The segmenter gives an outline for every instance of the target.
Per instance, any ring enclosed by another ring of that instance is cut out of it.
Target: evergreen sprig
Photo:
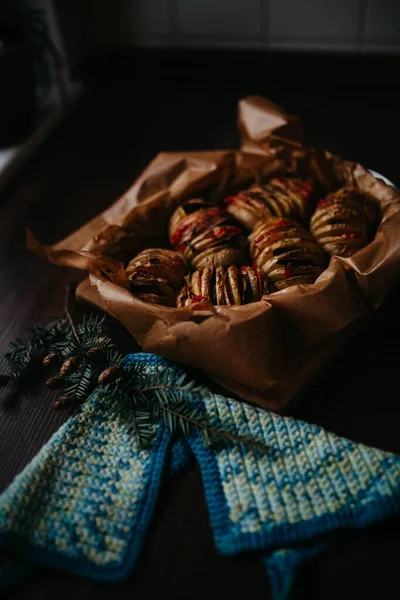
[[[67,386],[64,391],[64,396],[74,400],[77,403],[81,403],[86,399],[93,388],[102,369],[101,367],[95,368],[92,363],[83,362],[79,365],[78,369],[66,378]]]
[[[197,430],[205,446],[221,446],[226,447],[235,444],[243,444],[265,450],[265,444],[246,437],[240,437],[223,429],[214,427],[205,409],[202,399],[211,393],[207,387],[196,383],[183,374],[176,382],[172,383],[170,372],[155,373],[149,370],[146,365],[138,364],[131,366],[124,366],[119,369],[117,377],[104,388],[106,393],[119,404],[122,418],[131,425],[141,446],[148,447],[152,444],[156,430],[156,425],[160,422],[174,434],[187,435]]]
[[[5,356],[10,368],[10,376],[13,381],[17,382],[22,381],[28,378],[43,360],[45,356],[58,346],[59,343],[64,343],[68,335],[68,322],[64,318],[54,322],[47,326],[35,326],[30,329],[31,336],[27,339],[18,339],[10,344],[9,349]]]
[[[46,326],[36,326],[30,329],[31,335],[27,338],[17,340],[11,343],[6,356],[10,369],[10,378],[13,382],[18,383],[25,381],[42,370],[47,358],[52,357],[56,360],[48,361],[48,367],[53,366],[60,370],[60,374],[47,380],[47,385],[52,389],[64,388],[63,396],[54,403],[57,408],[66,408],[72,404],[76,405],[82,402],[97,384],[97,380],[101,371],[110,365],[118,366],[123,359],[105,330],[106,316],[96,313],[89,313],[84,315],[80,323],[75,327],[66,302],[66,316]]]
[[[265,444],[215,427],[205,409],[203,399],[212,392],[206,387],[191,380],[183,373],[176,382],[171,377],[171,370],[155,372],[144,364],[124,365],[122,355],[106,332],[106,317],[97,313],[87,313],[76,326],[68,309],[69,293],[65,305],[65,317],[46,326],[36,326],[32,328],[30,338],[19,339],[12,343],[6,357],[10,367],[10,378],[15,382],[26,380],[38,371],[38,367],[46,365],[47,370],[56,364],[59,374],[48,379],[46,383],[50,389],[63,388],[63,395],[54,401],[54,408],[64,408],[82,403],[99,383],[108,396],[115,404],[123,421],[136,436],[141,447],[149,447],[153,442],[157,427],[160,423],[174,434],[189,435],[196,429],[205,445],[220,445],[245,444],[265,450]]]

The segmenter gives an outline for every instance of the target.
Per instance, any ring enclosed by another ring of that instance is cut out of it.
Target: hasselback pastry
[[[192,199],[177,208],[171,217],[169,229],[170,243],[177,251],[181,252],[186,260],[196,269],[210,265],[221,266],[228,266],[232,264],[243,264],[246,260],[246,239],[240,226],[226,211],[214,206],[210,206],[200,199]]]
[[[301,225],[289,219],[274,217],[260,224],[249,237],[250,247],[250,254],[254,261],[254,267],[264,273],[277,290],[299,284],[313,283],[324,269],[325,257],[323,252],[310,232]]]
[[[131,260],[126,268],[126,273],[128,277],[133,294],[143,301],[166,306],[175,306],[177,295],[184,283],[186,274],[188,270],[187,266],[182,256],[171,250],[154,248],[156,249],[147,249],[139,253],[135,258]]]
[[[354,186],[347,186],[329,194],[319,202],[310,224],[311,231],[321,246],[328,254],[349,257],[367,244],[369,228],[375,216],[371,199],[365,196]]]
[[[314,194],[314,188],[311,180],[303,180],[296,178],[288,178],[276,177],[264,184],[254,184],[249,188],[225,199],[227,211],[235,217],[246,229],[251,230],[261,221],[266,221],[270,216],[286,217],[305,224],[312,210],[312,201]]]
[[[226,268],[220,266],[214,267],[208,267],[195,271],[190,277],[187,277],[187,282],[178,295],[177,306],[181,307],[206,300],[210,301],[213,305],[224,306],[237,306],[261,300],[262,296],[269,293],[269,288],[267,278],[259,271],[247,266],[243,266],[238,269],[234,264]]]

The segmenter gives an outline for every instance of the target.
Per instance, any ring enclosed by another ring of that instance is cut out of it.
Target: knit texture
[[[388,453],[348,441],[313,425],[264,411],[240,402],[207,392],[196,400],[208,414],[212,426],[262,443],[267,449],[243,444],[217,448],[205,447],[196,429],[184,440],[174,440],[164,427],[158,426],[153,447],[147,450],[138,448],[133,434],[118,406],[103,393],[96,391],[53,437],[32,462],[0,497],[0,549],[5,559],[0,570],[0,582],[15,580],[38,562],[77,573],[94,579],[119,580],[130,574],[143,544],[164,472],[177,473],[190,463],[189,443],[200,464],[215,543],[221,553],[230,555],[249,550],[260,550],[276,600],[286,599],[292,586],[296,569],[306,560],[326,547],[340,529],[363,527],[380,518],[389,516],[400,508],[400,458]],[[178,365],[153,355],[137,354],[126,357],[126,364],[143,363],[151,373],[167,372],[169,381],[174,384],[184,372]]]
[[[0,554],[0,591],[5,588],[7,589],[17,584],[31,576],[36,569],[34,562],[27,562],[20,558],[14,558],[9,556]],[[170,461],[167,465],[168,474],[172,477],[181,473],[190,466],[193,461],[193,455],[188,444],[182,439],[177,439],[173,441],[170,454]],[[6,544],[6,550],[9,549]]]
[[[400,508],[400,457],[344,439],[317,426],[252,407],[246,404],[214,395],[202,399],[214,427],[223,427],[239,436],[243,436],[264,442],[269,450],[262,452],[256,448],[240,446],[212,450],[204,447],[196,436],[191,436],[191,445],[201,466],[216,544],[222,554],[231,554],[250,549],[271,549],[305,541],[338,528],[349,527],[356,528],[365,526],[380,518],[391,515]]]
[[[144,537],[155,503],[170,442],[170,433],[159,426],[152,449],[143,450],[138,447],[128,422],[117,405],[98,390],[53,437],[37,456],[0,497],[0,547],[7,546],[8,551],[42,562],[98,579],[121,579],[129,574],[142,546]],[[134,358],[159,372],[170,368],[170,364],[160,361],[156,356],[143,354]],[[172,461],[172,469],[178,472],[180,462],[187,459],[181,441]],[[171,382],[183,372],[178,369],[171,371]]]

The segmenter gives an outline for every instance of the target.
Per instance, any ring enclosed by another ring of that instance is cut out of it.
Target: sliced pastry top
[[[314,187],[311,180],[302,180],[298,178],[282,177],[275,177],[264,184],[254,184],[249,188],[227,198],[225,202],[228,211],[248,230],[254,229],[260,221],[266,220],[271,217],[287,217],[302,223],[306,222],[312,210],[312,201],[314,194]]]
[[[313,234],[323,249],[330,255],[336,255],[344,257],[349,257],[368,244],[372,225],[376,217],[376,207],[371,199],[362,194],[356,187],[346,186],[328,195],[318,203],[317,209],[311,219],[310,227]]]
[[[248,266],[244,266],[237,268],[234,264],[226,268],[220,266],[214,267],[212,266],[197,270],[192,275],[187,277],[187,281],[178,296],[177,301],[177,306],[181,307],[195,303],[207,301],[216,306],[238,306],[261,300],[264,295],[269,293],[269,287],[267,279],[262,273]]]
[[[290,219],[274,217],[260,224],[249,237],[250,247],[250,254],[254,262],[254,267],[265,274],[277,290],[298,284],[313,283],[324,269],[326,262],[325,255],[310,232],[301,225]]]
[[[239,265],[244,263],[246,259],[246,240],[242,228],[226,211],[214,206],[208,206],[201,200],[193,199],[179,206],[171,217],[169,229],[170,242],[173,248],[182,253],[184,257],[194,269],[201,268],[211,265],[220,266]]]
[[[139,298],[144,301],[167,306],[175,306],[177,294],[184,282],[184,277],[188,270],[187,264],[180,254],[168,249],[151,248],[141,252],[129,262],[126,268],[126,272],[132,292]]]

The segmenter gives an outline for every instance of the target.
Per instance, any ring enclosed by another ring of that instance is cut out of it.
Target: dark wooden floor
[[[297,57],[247,53],[141,52],[103,58],[99,66],[87,73],[94,88],[14,182],[0,196],[0,352],[2,356],[10,341],[24,332],[28,326],[61,314],[66,281],[76,281],[80,275],[44,263],[24,250],[24,227],[28,225],[42,241],[54,242],[96,214],[123,192],[158,151],[225,148],[238,146],[235,118],[237,99],[249,94],[262,94],[281,104],[290,112],[302,115],[308,143],[360,161],[400,184],[399,59],[301,56]],[[268,584],[255,556],[222,559],[214,550],[198,467],[194,467],[164,487],[152,528],[138,570],[125,585],[111,588],[59,573],[40,573],[10,595],[10,599],[53,599],[105,597],[145,599],[167,597],[199,599],[225,596],[231,600],[247,597],[268,598]],[[358,336],[296,410],[296,415],[357,441],[400,453],[400,393],[399,389],[400,325],[400,286],[370,321],[369,327]],[[400,598],[397,569],[400,546],[400,521],[394,518],[354,537],[311,563],[300,576],[297,598],[317,599]],[[0,488],[6,487],[12,479],[37,452],[68,415],[50,410],[52,393],[39,387],[24,390],[11,400],[0,389]],[[0,359],[0,372],[5,370],[4,360]]]

